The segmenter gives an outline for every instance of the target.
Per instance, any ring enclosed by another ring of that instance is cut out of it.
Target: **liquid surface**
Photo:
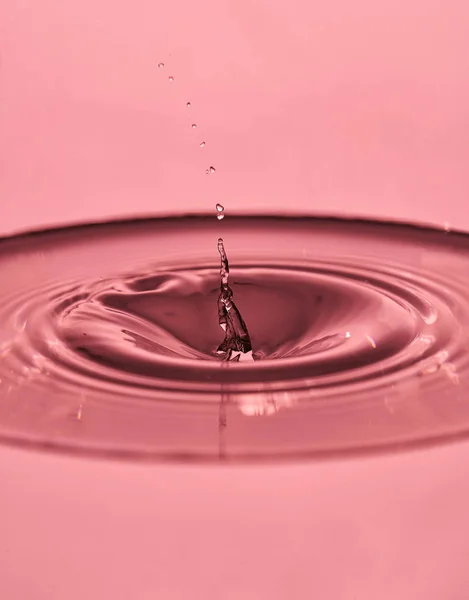
[[[281,218],[229,217],[221,223],[211,216],[110,223],[26,235],[0,240],[0,437],[3,441],[52,449],[140,459],[213,460],[257,460],[279,458],[321,457],[394,449],[458,439],[469,434],[469,374],[468,355],[469,311],[469,237],[461,234],[388,224],[307,218]],[[220,326],[223,321],[223,275],[220,289],[220,256],[216,249],[221,227],[229,260],[230,286],[238,310],[242,347],[232,348],[250,360],[221,360],[227,338]]]

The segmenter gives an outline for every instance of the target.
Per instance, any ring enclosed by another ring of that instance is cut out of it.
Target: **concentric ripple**
[[[0,249],[0,438],[9,442],[63,450],[139,458],[205,460],[315,457],[393,448],[456,439],[469,433],[469,374],[467,353],[469,325],[469,239],[466,235],[393,224],[313,218],[231,217],[221,223],[208,216],[110,223],[47,231],[1,240]],[[229,257],[233,295],[248,327],[256,361],[235,363],[222,362],[214,352],[224,337],[218,325],[217,302],[220,287],[217,242],[221,231]]]

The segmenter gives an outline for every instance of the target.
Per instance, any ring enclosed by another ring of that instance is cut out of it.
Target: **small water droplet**
[[[165,63],[162,62],[158,63],[158,67],[161,68],[165,67],[164,66],[164,64]]]
[[[186,104],[186,107],[189,107],[187,108],[191,107],[191,103],[189,100]]]
[[[173,76],[169,76],[169,82],[173,82],[174,81],[174,77]]]
[[[205,145],[205,141],[203,141],[200,143],[200,147],[203,148]]]
[[[217,218],[218,220],[222,220],[224,217],[224,206],[218,203],[216,204]]]
[[[194,122],[191,126],[193,130],[194,129],[198,127],[197,126]]]
[[[216,172],[216,169],[212,166],[210,166],[207,170],[206,168],[206,173],[208,174],[212,174]]]

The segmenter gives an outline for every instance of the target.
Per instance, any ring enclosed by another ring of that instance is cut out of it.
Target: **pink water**
[[[0,267],[3,274],[0,383],[0,436],[10,443],[140,460],[223,461],[319,458],[430,445],[465,437],[469,431],[469,419],[464,402],[469,388],[469,372],[466,352],[469,323],[468,281],[469,247],[466,234],[381,223],[307,218],[227,217],[221,224],[211,216],[121,222],[40,232],[3,240],[0,249]],[[230,263],[219,241],[222,263],[220,270],[217,238],[222,226]]]

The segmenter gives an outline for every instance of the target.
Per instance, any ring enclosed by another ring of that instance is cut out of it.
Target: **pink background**
[[[469,132],[469,13],[466,0],[331,0],[327,2],[237,0],[159,1],[151,0],[1,0],[0,5],[0,231],[119,214],[212,210],[218,200],[230,211],[289,210],[376,215],[469,227]],[[208,182],[204,168],[214,165],[218,172]],[[157,69],[159,60],[167,66]]]
[[[220,200],[229,211],[309,211],[385,216],[469,228],[469,12],[466,0],[332,0],[328,2],[188,1],[120,0],[4,0],[0,1],[0,233],[47,224],[139,213],[209,210]],[[270,467],[209,468],[108,463],[0,449],[0,599],[47,600],[110,598],[114,600],[205,599],[438,600],[467,600],[469,587],[469,485],[467,481],[467,444],[365,460]],[[213,164],[218,172],[208,180],[204,169]]]

